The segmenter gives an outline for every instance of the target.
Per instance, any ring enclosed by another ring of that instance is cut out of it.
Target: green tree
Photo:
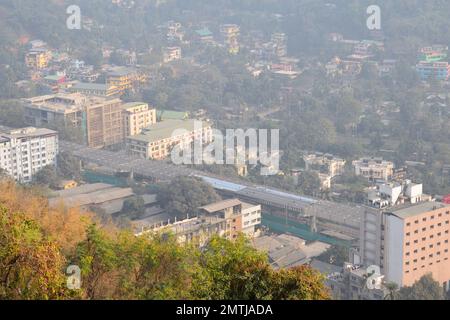
[[[25,126],[24,120],[24,110],[22,104],[14,100],[7,100],[3,101],[0,101],[0,124],[10,127],[16,128]]]
[[[257,251],[251,247],[247,239],[242,236],[233,242],[217,237],[213,238],[200,253],[200,267],[193,277],[193,290],[194,297],[199,299],[252,300],[291,300],[328,299],[329,295],[324,285],[322,275],[308,267],[301,267],[276,271],[269,265],[267,255]]]
[[[145,214],[145,202],[142,196],[135,196],[131,198],[124,201],[123,207],[121,211],[121,215],[125,215],[129,217],[131,219],[137,219],[141,217]]]
[[[58,188],[61,181],[60,177],[58,175],[57,171],[55,167],[51,165],[50,165],[43,168],[33,176],[33,183],[36,184],[46,186],[51,188],[56,189]]]
[[[93,224],[88,227],[87,232],[86,239],[78,244],[76,254],[73,261],[80,267],[83,281],[83,288],[85,296],[89,299],[105,299],[111,296],[114,289],[114,282],[117,276],[114,271],[117,271],[117,259],[114,240],[105,231],[100,229],[97,225]]]
[[[72,179],[80,182],[82,178],[80,166],[80,161],[70,152],[60,152],[57,159],[58,167],[58,173],[63,177],[67,179]]]
[[[161,189],[158,195],[158,199],[166,211],[172,215],[184,218],[188,214],[193,215],[197,213],[199,207],[218,201],[221,199],[212,187],[199,178],[191,177],[177,177],[172,182]]]
[[[349,250],[345,247],[341,246],[333,245],[317,258],[318,260],[331,264],[342,267],[346,261],[347,263],[349,259]]]
[[[444,290],[438,282],[433,279],[432,274],[427,274],[417,281],[410,287],[404,287],[400,289],[399,296],[401,300],[444,300]]]
[[[8,207],[0,206],[0,299],[9,299],[13,300],[18,299],[61,299],[69,297],[65,284],[66,279],[63,271],[65,263],[65,258],[60,252],[57,244],[44,235],[38,223],[28,218],[22,212],[12,212]]]
[[[399,296],[398,290],[399,290],[398,286],[396,283],[390,282],[388,283],[385,284],[386,289],[387,287],[388,293],[384,298],[386,300],[397,300]]]
[[[300,176],[298,180],[298,185],[304,194],[309,195],[314,195],[319,192],[321,185],[319,177],[317,173],[316,172],[308,171],[304,171]]]

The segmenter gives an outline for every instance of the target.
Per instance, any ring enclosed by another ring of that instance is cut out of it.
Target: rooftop
[[[342,267],[340,267],[315,259],[313,259],[310,264],[311,268],[312,268],[319,271],[321,273],[325,275],[327,275],[335,273],[339,273],[342,271]]]
[[[68,192],[67,193],[59,192],[59,197],[53,198],[50,199],[50,205],[53,206],[57,205],[62,202],[70,207],[75,206],[80,206],[97,205],[121,199],[125,199],[133,196],[134,194],[131,188],[118,188],[111,185],[107,185],[107,188],[103,188],[105,185],[98,185],[99,189],[95,190],[95,187],[91,190],[81,187],[73,189],[66,191],[70,191],[74,190],[72,193]]]
[[[188,118],[189,116],[190,115],[186,112],[182,112],[169,110],[157,110],[157,117],[161,119],[162,120],[184,120]]]
[[[108,90],[108,85],[99,83],[89,83],[79,82],[72,86],[72,89],[79,90]]]
[[[201,209],[208,212],[208,213],[212,213],[216,212],[232,207],[240,205],[242,205],[242,202],[238,199],[230,199],[222,201],[207,205],[200,208]]]
[[[137,70],[133,68],[120,66],[121,67],[114,67],[109,70],[108,69],[107,75],[115,77],[116,76],[122,77],[123,76],[128,76],[134,74],[136,74]]]
[[[196,30],[196,33],[200,36],[204,37],[207,36],[211,36],[212,34],[212,33],[208,28],[204,28],[202,29]]]
[[[196,129],[197,123],[201,123],[203,128],[205,123],[201,121],[195,120],[166,120],[152,125],[143,130],[143,131],[140,135],[132,136],[127,139],[133,140],[150,143],[166,139],[171,138],[176,130],[186,130],[190,133]]]
[[[425,202],[417,204],[412,204],[402,205],[394,207],[389,212],[400,218],[404,219],[418,215],[428,212],[447,207],[450,209],[450,205],[447,205],[443,203],[431,201],[429,202]]]
[[[44,128],[40,128],[28,127],[27,128],[4,130],[3,131],[1,127],[0,130],[0,142],[7,141],[11,139],[18,139],[32,137],[37,137],[47,135],[56,135],[57,133],[58,132],[48,129]]]
[[[137,107],[144,105],[146,105],[148,108],[148,104],[144,102],[129,102],[131,103],[126,103],[122,105],[123,109],[127,109]]]

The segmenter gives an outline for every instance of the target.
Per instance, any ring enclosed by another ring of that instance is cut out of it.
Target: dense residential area
[[[98,0],[46,1],[35,7],[32,0],[0,0],[0,300],[445,300],[450,299],[450,37],[448,33],[450,4],[439,0],[371,1],[243,0],[144,0],[140,1]]]

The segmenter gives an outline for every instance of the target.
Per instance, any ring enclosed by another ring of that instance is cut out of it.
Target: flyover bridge
[[[313,230],[322,230],[340,233],[345,237],[359,238],[360,222],[364,208],[360,206],[345,204],[310,198],[262,186],[250,184],[245,182],[235,182],[207,173],[183,166],[176,165],[165,162],[139,158],[131,156],[122,151],[116,152],[88,147],[60,140],[60,151],[70,151],[85,164],[93,164],[111,169],[116,173],[127,172],[135,176],[139,176],[154,181],[169,181],[178,176],[194,176],[199,177],[219,191],[252,203],[261,204],[266,214],[286,217],[286,225],[291,221],[307,221]]]

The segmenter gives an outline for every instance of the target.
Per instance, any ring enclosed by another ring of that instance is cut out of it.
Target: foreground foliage
[[[0,181],[0,299],[203,299],[328,299],[329,295],[324,285],[322,275],[308,267],[276,271],[271,268],[265,255],[254,250],[243,236],[233,243],[221,238],[214,238],[201,250],[195,245],[179,245],[174,236],[160,236],[136,237],[129,231],[119,230],[113,226],[100,224],[89,214],[83,213],[76,209],[58,208],[49,208],[45,199],[39,195],[37,189],[18,187],[11,181]],[[65,270],[70,265],[77,265],[81,270],[82,289],[74,291],[67,288]]]

